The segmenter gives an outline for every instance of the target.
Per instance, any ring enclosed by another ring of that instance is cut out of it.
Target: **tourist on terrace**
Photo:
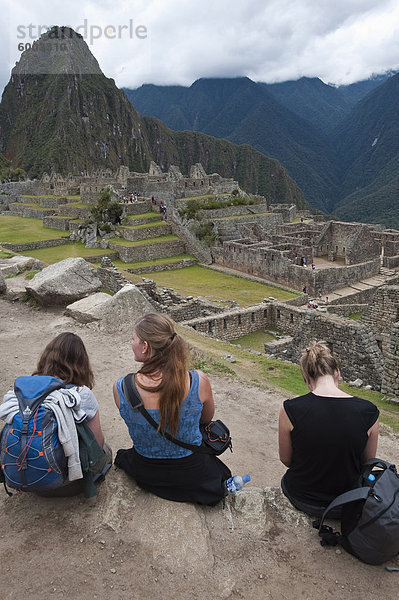
[[[132,347],[135,361],[143,364],[133,378],[143,402],[144,407],[159,426],[156,430],[137,409],[133,409],[124,394],[121,377],[114,385],[114,398],[119,411],[129,430],[134,446],[117,452],[115,464],[136,480],[140,487],[168,500],[214,505],[226,495],[224,481],[232,475],[227,466],[214,455],[197,453],[179,446],[165,438],[162,433],[167,432],[177,439],[188,444],[200,446],[202,441],[199,424],[209,422],[213,417],[215,408],[211,385],[206,375],[198,370],[187,371],[187,347],[182,337],[174,331],[174,323],[167,315],[151,313],[138,319],[133,328]]]
[[[353,488],[356,484],[363,463],[376,455],[378,436],[378,424],[379,412],[375,405],[368,401],[355,396],[351,396],[338,388],[340,373],[337,362],[324,342],[311,342],[304,351],[299,361],[304,380],[310,391],[305,395],[285,401],[280,411],[279,426],[279,449],[280,459],[288,469],[281,481],[282,491],[296,508],[310,515],[321,516],[328,504],[337,496]],[[339,517],[339,508],[331,518]]]

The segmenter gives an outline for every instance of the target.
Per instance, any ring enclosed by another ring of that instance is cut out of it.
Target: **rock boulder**
[[[69,258],[49,266],[39,273],[35,275],[26,287],[27,292],[35,298],[41,305],[66,305],[100,290],[102,285],[94,270],[90,266],[83,258]]]
[[[67,311],[70,316],[82,323],[87,323],[93,321],[100,321],[100,326],[108,331],[116,331],[131,324],[139,317],[148,312],[153,312],[154,309],[138,288],[132,284],[127,284],[113,296],[106,294],[98,293],[73,303],[67,306]]]

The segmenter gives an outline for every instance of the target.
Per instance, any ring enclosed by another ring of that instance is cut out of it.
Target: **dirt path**
[[[255,518],[255,507],[246,513],[246,525],[232,517],[227,508],[207,509],[165,502],[140,491],[119,472],[112,469],[101,489],[98,504],[90,507],[82,498],[51,500],[34,498],[29,495],[15,495],[9,499],[0,489],[0,505],[3,514],[0,547],[1,598],[19,600],[28,594],[32,598],[112,599],[191,598],[298,599],[352,598],[356,600],[394,599],[398,597],[399,573],[388,573],[383,568],[364,565],[343,551],[321,548],[308,520],[289,510],[277,494],[277,507],[267,509],[267,525],[261,533]],[[118,336],[101,332],[94,325],[81,326],[63,315],[61,310],[38,310],[21,303],[12,304],[0,299],[1,394],[5,393],[18,375],[32,373],[39,355],[48,341],[62,331],[69,330],[80,334],[87,347],[96,376],[95,392],[100,405],[102,425],[107,440],[114,450],[129,446],[129,437],[112,401],[112,381],[135,368],[130,347],[130,331]],[[277,457],[277,415],[284,396],[222,377],[211,377],[218,415],[231,427],[235,453],[222,457],[234,473],[251,473],[255,499],[260,497],[255,488],[277,487],[284,470]],[[398,462],[397,439],[385,431],[380,440],[379,456]],[[178,538],[184,523],[192,533],[192,540]],[[205,549],[201,550],[198,540],[207,539]],[[250,508],[252,497],[250,493],[245,498]],[[197,557],[196,563],[189,562],[191,555]],[[154,544],[148,541],[149,530]]]

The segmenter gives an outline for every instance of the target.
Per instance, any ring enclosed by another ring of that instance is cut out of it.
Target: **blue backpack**
[[[21,376],[16,379],[14,385],[14,392],[18,402],[19,411],[15,414],[12,424],[6,424],[1,434],[0,447],[1,480],[9,487],[25,491],[50,490],[61,486],[67,479],[67,460],[59,440],[57,422],[53,411],[42,404],[49,394],[55,390],[68,387],[62,380],[49,376]]]

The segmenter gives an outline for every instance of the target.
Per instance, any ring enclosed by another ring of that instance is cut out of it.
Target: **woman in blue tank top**
[[[214,455],[195,453],[168,440],[160,434],[167,432],[180,441],[200,447],[202,439],[199,425],[210,421],[214,414],[214,403],[211,386],[207,377],[202,371],[187,371],[187,347],[182,337],[175,332],[173,321],[165,315],[150,313],[137,320],[134,326],[132,341],[132,348],[135,360],[143,364],[135,376],[135,382],[145,408],[158,425],[158,432],[138,410],[133,409],[123,393],[121,377],[114,385],[114,399],[134,444],[132,448],[118,451],[114,464],[126,471],[144,489],[169,500],[214,505],[226,495],[224,481],[231,476],[230,470]]]

